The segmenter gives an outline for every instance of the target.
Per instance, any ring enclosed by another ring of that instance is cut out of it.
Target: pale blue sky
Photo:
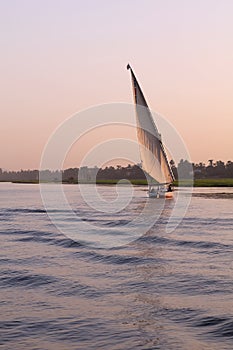
[[[115,102],[132,102],[132,96],[129,75],[125,68],[129,61],[134,68],[151,108],[159,112],[172,122],[182,136],[188,147],[193,161],[206,161],[210,158],[228,160],[233,160],[233,140],[232,136],[233,118],[233,20],[233,0],[185,0],[153,0],[137,1],[132,0],[120,1],[107,0],[91,1],[36,1],[7,1],[1,0],[0,4],[1,82],[1,99],[0,114],[2,129],[0,141],[1,153],[0,166],[7,169],[38,168],[42,149],[48,138],[55,128],[68,117],[78,111],[96,104]]]

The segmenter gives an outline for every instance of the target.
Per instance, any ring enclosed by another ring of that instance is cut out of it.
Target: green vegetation
[[[147,185],[147,177],[139,165],[134,165],[128,164],[128,166],[117,165],[116,167],[110,166],[103,168],[94,167],[90,168],[86,166],[80,168],[70,168],[62,170],[44,170],[40,172],[36,170],[7,171],[0,168],[0,181],[4,181],[18,183],[29,183],[34,184],[39,183],[39,178],[45,183],[60,183],[61,181],[65,184],[75,184],[80,183],[87,184],[96,183],[100,185],[114,185],[119,182],[128,184],[129,180],[133,185]],[[181,159],[176,168],[174,161],[170,161],[171,168],[176,179],[184,179],[179,181],[177,180],[172,185],[182,187],[182,186],[207,187],[233,187],[233,162],[229,161],[225,163],[221,161],[214,162],[211,158],[208,165],[202,163],[194,164],[186,160]],[[194,183],[192,180],[194,177]]]
[[[193,181],[189,179],[185,180],[175,181],[173,182],[173,186],[178,187],[188,187],[192,186],[197,187],[233,187],[233,178],[228,178],[224,179],[197,179]],[[107,179],[105,180],[98,180],[97,179],[96,184],[101,185],[115,185],[120,182],[122,184],[128,184],[130,181],[132,185],[147,185],[147,181],[142,179],[122,180],[111,179]],[[37,184],[40,182],[36,181],[12,181],[13,183],[30,184]],[[67,182],[65,181],[62,183],[67,184],[76,184],[79,182],[75,181],[71,182],[73,181]],[[83,184],[90,184],[94,182],[92,182],[83,182]],[[53,182],[50,183],[59,183],[55,181]]]
[[[133,185],[147,185],[147,181],[142,179],[134,179],[130,180],[124,179],[120,180],[116,179],[107,179],[105,180],[96,180],[96,182],[86,181],[81,182],[81,184],[95,184],[95,183],[99,185],[116,185],[117,183],[124,184],[129,184],[129,182]],[[34,181],[23,181],[17,180],[19,181],[12,181],[12,183],[25,184],[37,184],[40,182],[36,180]],[[63,181],[63,184],[78,184],[78,181]],[[48,182],[50,181],[41,183],[59,183],[58,181],[54,181]]]
[[[222,178],[218,179],[196,179],[194,182],[194,187],[233,187],[233,178]]]
[[[193,182],[190,180],[182,180],[178,182],[179,181],[174,181],[173,185],[176,186],[183,187],[181,186],[187,187],[191,186],[198,187],[233,187],[233,178],[224,178],[222,179],[197,179]]]
[[[26,181],[20,180],[22,181],[19,180],[17,181],[12,181],[10,182],[14,183],[18,184],[16,183],[23,184],[37,184],[40,182],[37,180],[28,181],[24,180]]]

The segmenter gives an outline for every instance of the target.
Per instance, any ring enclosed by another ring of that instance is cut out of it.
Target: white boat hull
[[[173,193],[171,192],[166,192],[168,193],[163,194],[165,193],[157,193],[159,194],[152,193],[148,193],[150,199],[151,198],[159,198],[172,199],[173,197]]]
[[[150,199],[151,198],[162,198],[169,199],[173,198],[173,192],[171,191],[167,191],[167,189],[163,187],[161,188],[153,188],[149,189],[148,194]]]

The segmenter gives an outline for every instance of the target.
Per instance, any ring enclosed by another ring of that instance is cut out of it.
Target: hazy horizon
[[[2,100],[0,111],[2,130],[0,141],[1,153],[0,167],[7,170],[38,169],[42,152],[47,140],[56,128],[70,116],[79,111],[104,103],[119,102],[132,103],[132,89],[129,74],[125,68],[128,62],[132,65],[151,109],[158,112],[171,122],[182,137],[189,151],[193,163],[202,162],[208,163],[208,159],[227,161],[232,160],[233,138],[232,139],[233,111],[232,95],[233,87],[233,72],[232,68],[233,50],[232,42],[233,30],[233,2],[229,0],[181,1],[127,1],[99,0],[98,5],[93,1],[38,1],[20,1],[0,2],[1,13],[1,92]],[[75,158],[70,157],[68,167],[79,167]]]

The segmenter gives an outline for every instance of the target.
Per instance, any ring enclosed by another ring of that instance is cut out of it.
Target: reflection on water
[[[5,349],[56,349],[61,350],[88,349],[165,349],[233,349],[233,314],[232,310],[233,268],[232,199],[233,189],[195,189],[193,198],[187,214],[175,231],[168,233],[164,230],[173,206],[170,202],[166,203],[158,219],[149,231],[125,246],[108,249],[95,249],[73,241],[60,233],[50,221],[41,203],[37,185],[22,185],[0,184],[1,198],[0,218],[1,222],[0,237],[1,250],[0,254],[1,270],[0,280],[1,288],[1,303],[0,345]],[[118,227],[119,231],[124,230],[125,221],[134,217],[145,199],[143,188],[136,188],[135,200],[125,213],[120,212],[108,217],[90,217],[99,226],[108,223],[110,227]],[[88,214],[87,209],[78,198],[75,185],[65,187],[70,202],[83,216]],[[113,186],[100,189],[108,192],[106,196],[114,195]],[[225,197],[215,197],[216,193],[227,193]],[[180,191],[181,195],[186,196],[188,189]],[[157,203],[152,201],[150,205],[156,207]]]

